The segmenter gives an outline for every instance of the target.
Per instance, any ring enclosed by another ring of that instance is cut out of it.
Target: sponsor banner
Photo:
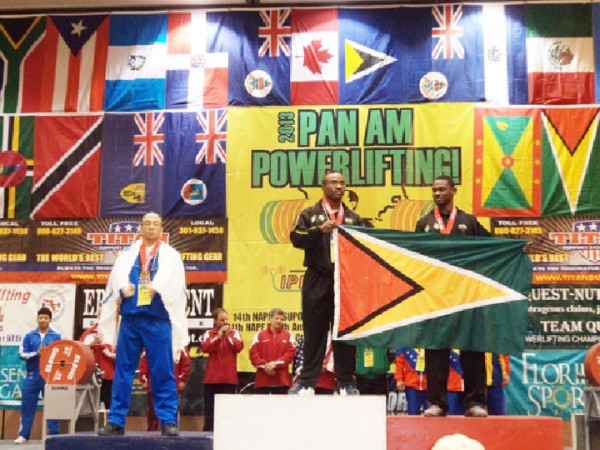
[[[416,221],[433,207],[431,185],[436,176],[444,174],[454,177],[458,190],[455,201],[463,209],[470,211],[473,192],[473,105],[451,103],[446,104],[327,107],[228,108],[228,148],[236,150],[227,154],[227,211],[230,227],[228,250],[230,257],[224,303],[233,325],[240,328],[246,349],[250,346],[255,326],[263,319],[254,319],[254,315],[278,307],[290,314],[301,313],[301,290],[304,272],[303,262],[304,252],[291,246],[289,235],[295,220],[302,209],[314,204],[322,198],[321,182],[326,170],[341,170],[346,180],[345,204],[377,227],[409,231],[414,230]],[[238,357],[238,370],[254,371],[245,349]],[[291,331],[302,324],[299,317],[287,321]]]
[[[600,340],[600,289],[597,285],[550,285],[534,285],[529,296],[529,330],[526,336],[526,344],[527,348],[572,349],[586,349]]]
[[[202,334],[213,326],[212,312],[215,308],[223,306],[223,285],[217,283],[195,284],[187,285],[187,311],[191,356],[199,356],[198,347]],[[105,285],[91,284],[77,285],[75,307],[75,330],[74,335],[78,339],[83,332],[95,324],[99,315],[98,305],[100,305],[104,297]]]
[[[510,360],[511,370],[511,381],[505,388],[508,415],[549,416],[559,417],[564,420],[571,420],[571,414],[582,414],[584,410],[584,393],[585,381],[579,377],[583,375],[584,351],[550,350],[543,351],[527,350],[519,356],[511,356]]]
[[[525,248],[534,265],[533,284],[592,284],[600,282],[600,217],[544,217],[540,218],[491,218],[492,231],[495,236],[527,239],[531,243]]]
[[[62,339],[72,339],[75,298],[75,285],[65,284],[0,284],[0,409],[13,409],[20,408],[21,400],[21,382],[25,375],[25,363],[19,357],[19,347],[24,335],[37,327],[37,311],[43,306],[50,308],[53,313],[51,327],[62,335]]]
[[[28,281],[38,279],[67,282],[88,283],[105,283],[119,252],[133,243],[139,236],[139,217],[125,217],[82,220],[62,220],[0,221],[0,246],[4,251],[0,252],[0,281]],[[219,282],[226,280],[227,256],[227,218],[187,219],[165,218],[164,223],[163,240],[179,251],[184,263],[188,282]],[[27,254],[22,253],[24,248],[28,249]],[[19,240],[22,247],[16,247]],[[12,258],[20,261],[11,262]]]

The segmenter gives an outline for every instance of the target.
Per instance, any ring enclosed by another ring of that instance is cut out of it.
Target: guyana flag
[[[394,348],[399,347],[446,348],[516,354],[524,348],[524,338],[528,325],[527,300],[532,278],[532,263],[523,249],[527,242],[523,240],[407,232],[366,228],[340,227],[334,240],[336,256],[336,306],[334,326],[334,338],[372,347]]]

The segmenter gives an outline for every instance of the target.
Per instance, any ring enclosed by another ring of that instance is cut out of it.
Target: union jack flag
[[[155,162],[159,165],[164,165],[164,155],[159,145],[164,143],[164,134],[160,132],[164,122],[164,112],[154,113],[149,112],[144,114],[135,114],[134,120],[140,134],[134,134],[134,145],[139,145],[139,149],[135,154],[133,160],[134,166],[154,166]]]
[[[208,164],[214,164],[217,162],[226,163],[226,139],[227,109],[217,109],[215,110],[209,110],[201,111],[196,113],[197,120],[200,125],[200,131],[196,136],[196,142],[200,142],[200,147],[194,163],[199,164],[204,161]]]
[[[291,38],[291,26],[285,24],[290,14],[290,9],[282,9],[280,10],[260,11],[259,14],[265,26],[261,26],[258,30],[259,40],[264,39],[258,51],[259,57],[269,56],[274,57],[280,57],[280,52],[286,56],[290,56],[290,49],[286,39]]]
[[[443,55],[443,59],[453,59],[455,55],[460,59],[464,59],[465,55],[465,51],[463,46],[459,39],[464,36],[464,31],[463,27],[458,25],[462,17],[462,5],[445,5],[441,6],[433,6],[432,11],[433,16],[439,27],[432,27],[432,39],[439,39],[432,52],[432,59],[439,59],[440,55]]]

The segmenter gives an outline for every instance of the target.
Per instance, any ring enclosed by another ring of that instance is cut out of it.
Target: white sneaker
[[[26,438],[22,436],[18,436],[15,440],[14,443],[18,445],[19,445],[27,443],[27,439]]]

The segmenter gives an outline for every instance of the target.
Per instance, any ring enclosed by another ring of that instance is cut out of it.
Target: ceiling
[[[422,4],[443,3],[436,0],[411,0],[398,2],[382,0],[329,0],[325,1],[313,0],[0,0],[0,12],[8,12],[12,13],[27,12],[75,11],[89,10],[90,11],[134,9],[174,9],[207,8],[215,9],[247,7],[302,6],[353,5],[413,4],[418,3]]]

